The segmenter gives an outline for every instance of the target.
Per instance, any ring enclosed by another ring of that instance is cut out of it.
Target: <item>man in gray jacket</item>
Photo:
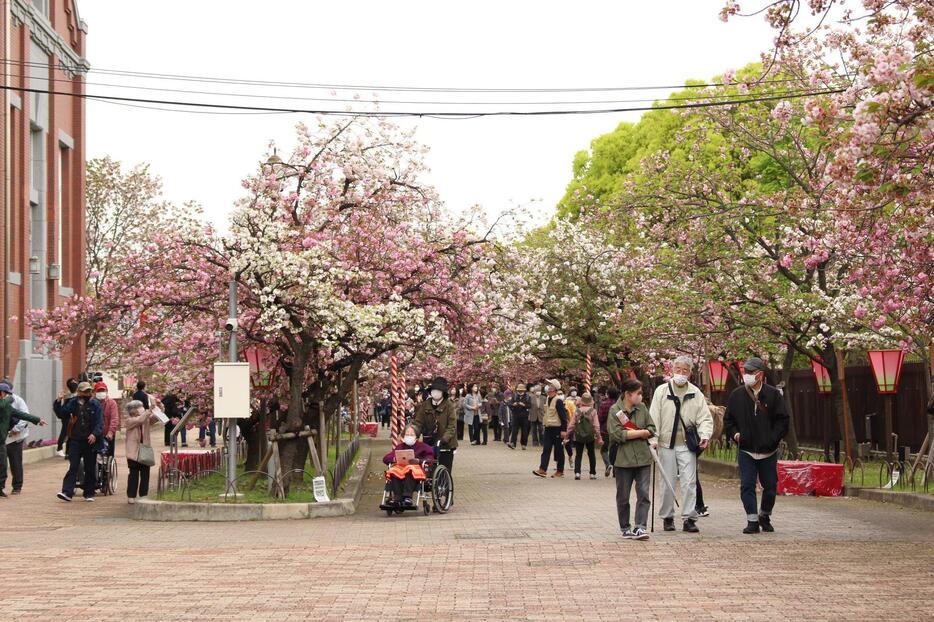
[[[545,398],[543,394],[543,388],[541,383],[537,383],[530,388],[531,403],[529,411],[529,420],[532,443],[533,446],[540,446],[542,441],[542,417]]]

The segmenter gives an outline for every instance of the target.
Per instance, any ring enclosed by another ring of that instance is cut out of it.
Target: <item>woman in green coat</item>
[[[649,447],[650,439],[654,438],[656,429],[647,409],[642,402],[642,383],[635,379],[627,379],[622,383],[620,399],[611,407],[607,417],[609,442],[617,445],[614,467],[616,482],[616,501],[619,523],[624,539],[648,540],[649,536],[646,529],[650,508],[651,465],[653,461]],[[635,527],[630,524],[630,493],[634,482],[636,489]]]

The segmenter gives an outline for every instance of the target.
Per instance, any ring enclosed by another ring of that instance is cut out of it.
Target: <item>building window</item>
[[[59,167],[57,179],[56,200],[56,259],[59,266],[59,286],[66,286],[65,255],[63,251],[66,249],[64,242],[66,231],[64,226],[65,210],[69,203],[69,198],[65,193],[69,192],[71,186],[70,181],[71,169],[70,156],[71,150],[64,145],[60,145],[59,152]]]
[[[40,128],[32,127],[30,134],[31,162],[31,189],[38,193],[44,192],[45,172],[45,150],[44,131]]]
[[[47,17],[49,16],[49,0],[32,0],[33,5],[37,8],[40,13]]]

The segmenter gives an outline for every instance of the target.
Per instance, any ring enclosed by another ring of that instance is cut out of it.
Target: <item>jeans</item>
[[[96,475],[97,467],[94,447],[87,440],[69,439],[67,443],[67,456],[69,463],[69,468],[63,480],[62,492],[70,497],[74,497],[78,473],[82,459],[84,464],[84,476],[82,481],[83,497],[92,499],[96,493]]]
[[[127,459],[128,472],[127,485],[127,497],[129,498],[142,497],[148,496],[150,473],[151,467],[129,459]]]
[[[556,464],[556,470],[563,473],[565,460],[563,451],[560,427],[545,427],[542,442],[543,447],[541,457],[540,468],[543,472],[547,470],[551,457],[550,455],[553,451]]]
[[[622,531],[630,527],[630,497],[631,487],[635,482],[636,491],[635,526],[645,529],[650,509],[651,471],[651,466],[644,466],[640,467],[614,467],[616,482],[616,502],[619,525]]]
[[[212,418],[209,424],[205,426],[200,426],[199,433],[199,442],[205,439],[206,435],[209,435],[210,439],[209,443],[211,447],[216,447],[216,421]]]
[[[523,447],[528,445],[529,428],[528,415],[515,415],[514,425],[513,426],[510,439],[510,443],[514,446],[516,445],[517,439],[519,439]]]
[[[164,433],[164,443],[166,447],[170,447],[171,436],[171,432],[174,428],[174,423],[172,425],[171,420],[165,424]],[[180,432],[181,441],[183,444],[187,443],[187,430],[183,427]]]
[[[747,521],[758,521],[759,515],[769,516],[774,508],[778,478],[777,471],[778,451],[764,459],[756,460],[744,451],[738,450],[738,463],[741,483],[740,490],[740,495],[747,517]],[[761,503],[761,509],[757,511],[756,483],[758,479],[763,489]]]
[[[588,455],[590,467],[590,474],[595,476],[596,472],[595,441],[583,442],[574,441],[575,451],[575,466],[574,470],[575,474],[580,474],[583,460],[583,452],[586,447]]]
[[[532,443],[533,446],[540,446],[543,442],[543,430],[541,421],[535,421],[530,424],[531,429]]]
[[[696,455],[683,445],[672,449],[659,447],[658,452],[660,461],[665,473],[674,485],[676,481],[680,481],[682,502],[680,507],[683,519],[697,519],[695,496],[696,490]],[[674,495],[666,484],[662,481],[662,501],[659,515],[663,518],[674,518]]]
[[[9,464],[9,469],[12,474],[12,490],[17,491],[22,490],[24,476],[23,465],[23,452],[24,440],[7,444],[2,448],[0,448],[0,460],[2,460],[2,465],[0,465],[0,490],[5,489],[7,474],[7,461]]]
[[[602,434],[603,443],[600,448],[600,452],[604,467],[608,467],[613,465],[613,463],[610,459],[610,455],[609,440],[608,434]],[[615,451],[614,453],[614,460],[615,458]]]
[[[68,421],[69,417],[59,419],[61,427],[57,441],[57,451],[61,451],[64,447],[66,439]]]

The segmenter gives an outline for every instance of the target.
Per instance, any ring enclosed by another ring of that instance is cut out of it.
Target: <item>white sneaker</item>
[[[65,450],[57,450],[56,452],[56,456],[64,458],[66,455],[64,451]]]
[[[632,539],[639,540],[648,540],[650,536],[642,527],[636,527],[632,532]]]
[[[92,497],[85,497],[84,500],[86,502],[94,502],[96,498]]]
[[[131,497],[127,499],[128,504],[132,504],[131,505],[136,503],[136,499]]]

